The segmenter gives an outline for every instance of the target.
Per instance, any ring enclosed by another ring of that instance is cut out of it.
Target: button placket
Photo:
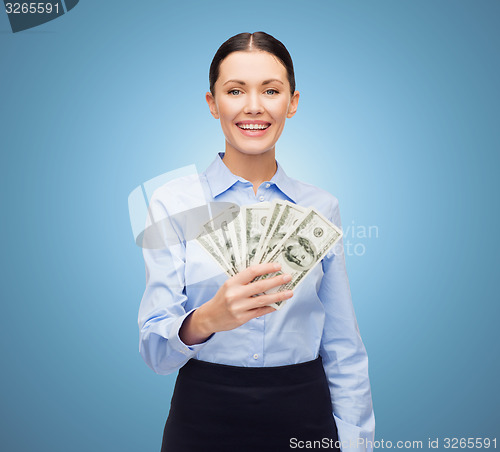
[[[265,316],[260,316],[253,319],[252,326],[253,333],[254,337],[252,341],[251,348],[247,351],[249,352],[248,357],[250,366],[258,366],[263,365],[264,361],[264,343],[265,321]]]

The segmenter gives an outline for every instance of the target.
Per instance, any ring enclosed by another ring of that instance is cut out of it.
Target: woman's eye
[[[234,90],[231,90],[227,93],[231,94],[236,95],[240,93],[240,90],[236,89],[232,89]]]
[[[278,93],[279,92],[273,89],[269,89],[265,91],[267,92],[265,93],[273,95]]]

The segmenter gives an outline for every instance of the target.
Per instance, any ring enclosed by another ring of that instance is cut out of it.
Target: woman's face
[[[291,96],[286,69],[280,61],[270,53],[262,51],[238,51],[230,54],[220,63],[219,77],[214,86],[215,96],[208,92],[206,98],[212,114],[216,119],[220,119],[221,126],[226,139],[226,152],[229,150],[251,155],[262,154],[275,149],[275,145],[283,130],[286,118],[292,117],[296,112],[299,96],[298,90]]]

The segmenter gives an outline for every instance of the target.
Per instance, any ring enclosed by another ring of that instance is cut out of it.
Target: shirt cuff
[[[374,431],[367,431],[355,425],[347,423],[339,418],[334,414],[334,418],[337,426],[338,433],[338,437],[340,444],[340,448],[342,452],[354,451],[371,452],[373,451]]]
[[[194,309],[179,317],[173,322],[168,339],[169,343],[174,350],[183,354],[189,358],[193,357],[196,353],[208,343],[215,333],[213,333],[203,342],[199,344],[187,345],[180,339],[179,334],[180,329],[185,319],[194,312],[198,308],[194,308]]]

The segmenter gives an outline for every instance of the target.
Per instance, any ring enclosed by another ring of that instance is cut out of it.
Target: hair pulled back
[[[240,33],[230,38],[221,45],[217,51],[212,61],[209,72],[210,92],[214,95],[214,88],[219,75],[220,66],[223,60],[230,54],[237,51],[249,51],[256,50],[268,52],[276,57],[283,64],[286,69],[292,96],[295,90],[295,80],[293,64],[290,54],[284,45],[279,40],[264,32],[260,31],[252,33]]]

